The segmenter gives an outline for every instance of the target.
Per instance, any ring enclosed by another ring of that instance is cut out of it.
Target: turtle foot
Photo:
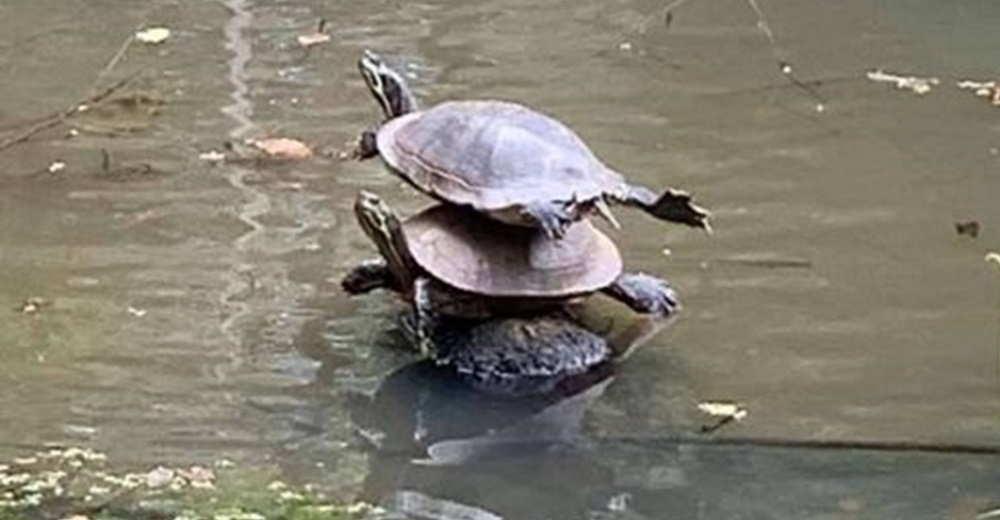
[[[566,232],[566,228],[576,220],[576,217],[568,206],[554,202],[536,202],[526,206],[523,211],[528,217],[536,223],[536,227],[540,228],[546,235],[550,239],[560,239],[564,237]]]
[[[356,140],[352,143],[347,144],[352,147],[350,151],[338,153],[338,158],[342,160],[365,160],[377,156],[379,153],[377,147],[377,128],[373,127],[364,130]]]
[[[675,312],[680,308],[675,292],[666,281],[643,273],[624,273],[617,278],[614,283],[604,290],[606,294],[628,306],[639,313],[666,316]]]
[[[692,202],[691,194],[683,190],[668,188],[659,196],[647,188],[639,186],[630,186],[624,202],[629,205],[637,206],[658,219],[669,221],[703,229],[708,232],[713,231],[709,221],[710,212]]]
[[[401,289],[392,273],[385,262],[380,260],[370,260],[360,264],[347,273],[340,281],[340,285],[345,292],[351,295],[365,294],[377,289],[388,289],[399,292]]]

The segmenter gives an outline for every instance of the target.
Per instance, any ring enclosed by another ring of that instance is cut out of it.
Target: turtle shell
[[[461,379],[478,390],[492,394],[513,395],[539,394],[550,391],[563,379],[581,374],[608,360],[612,352],[604,338],[572,322],[558,318],[536,317],[528,319],[511,318],[487,321],[466,331],[447,350],[446,362]]]
[[[586,219],[570,224],[562,241],[550,240],[539,230],[502,224],[466,208],[442,204],[428,209],[403,222],[403,230],[413,259],[434,278],[461,290],[488,296],[558,298],[590,293],[610,285],[622,272],[623,264],[618,249],[608,236],[598,230]]]
[[[518,104],[498,101],[453,101],[393,119],[382,126],[377,135],[379,153],[387,165],[419,189],[446,201],[471,206],[481,211],[491,212],[520,207],[533,202],[564,201],[590,201],[607,194],[624,190],[624,177],[603,165],[575,133],[557,120]]]

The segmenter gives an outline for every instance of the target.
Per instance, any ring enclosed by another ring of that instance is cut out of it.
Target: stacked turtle
[[[614,243],[585,217],[595,212],[619,228],[607,205],[611,202],[639,208],[657,218],[709,230],[708,213],[693,203],[688,192],[670,188],[657,195],[647,188],[627,183],[623,176],[602,164],[576,134],[557,120],[518,104],[499,101],[452,101],[421,110],[406,81],[377,55],[366,51],[359,61],[359,70],[386,117],[381,125],[365,130],[352,156],[361,160],[379,155],[390,171],[442,203],[401,221],[375,193],[360,192],[354,210],[360,226],[379,249],[382,259],[361,264],[341,281],[348,294],[359,294],[382,288],[395,291],[413,306],[413,335],[421,353],[451,364],[475,380],[517,378],[533,373],[571,375],[606,360],[609,350],[603,339],[569,320],[549,318],[548,312],[588,294],[601,291],[641,313],[668,314],[676,308],[676,296],[665,281],[641,273],[623,273],[622,257]]]

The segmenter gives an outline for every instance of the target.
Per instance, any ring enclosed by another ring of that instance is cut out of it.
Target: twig
[[[646,443],[658,446],[665,445],[675,446],[689,445],[802,449],[844,450],[859,451],[888,452],[932,453],[963,455],[981,455],[1000,456],[1000,445],[926,442],[906,440],[837,440],[777,438],[731,437],[720,437],[708,435],[700,435],[680,434],[682,435],[647,437],[638,436],[634,437],[627,436],[604,439],[604,441],[641,444]]]
[[[139,75],[141,71],[135,72],[106,89],[95,94],[95,89],[101,81],[119,62],[134,39],[135,31],[132,31],[116,52],[97,75],[88,90],[88,97],[75,103],[61,111],[45,117],[24,131],[0,141],[0,152],[30,139],[35,135],[45,130],[53,127],[63,122],[68,118],[79,111],[81,105],[98,103],[126,85]]]
[[[131,82],[144,71],[140,70],[131,74],[107,88],[95,94],[76,102],[63,110],[46,117],[31,127],[20,133],[0,141],[0,153],[13,146],[27,141],[40,132],[53,127],[63,122],[70,117],[80,111],[81,105],[95,104],[107,98]]]
[[[135,33],[133,30],[126,39],[112,58],[108,62],[95,79],[90,89],[92,93],[98,83],[114,68],[124,55],[126,51],[134,40],[135,38]]]
[[[986,254],[985,259],[987,262],[993,264],[998,270],[1000,273],[1000,254],[994,252],[990,252]]]
[[[826,98],[819,92],[813,82],[804,82],[794,75],[794,71],[786,53],[780,48],[764,12],[756,0],[744,0],[754,13],[757,20],[756,26],[766,39],[779,70],[789,83],[804,92],[816,102],[818,111],[823,111],[828,102]],[[674,0],[662,9],[664,24],[669,27],[673,18],[674,11],[692,0]],[[644,33],[652,15],[639,23],[639,31]]]

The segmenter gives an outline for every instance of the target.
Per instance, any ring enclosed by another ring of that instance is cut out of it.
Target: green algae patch
[[[331,498],[311,485],[296,486],[277,480],[277,472],[273,468],[243,467],[224,461],[204,466],[173,467],[161,466],[142,472],[111,472],[105,455],[88,449],[69,448],[48,450],[0,464],[0,520],[340,520],[379,517],[382,512],[366,504],[347,502]]]

